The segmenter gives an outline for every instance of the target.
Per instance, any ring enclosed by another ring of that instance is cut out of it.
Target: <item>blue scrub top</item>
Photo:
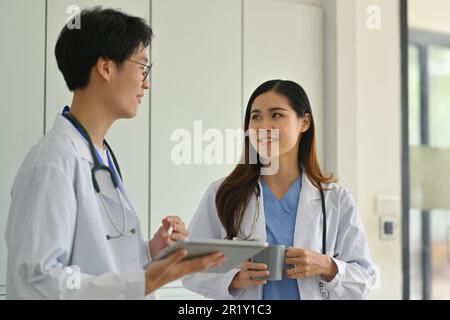
[[[301,176],[296,179],[287,192],[280,201],[274,194],[265,181],[261,178],[261,183],[263,191],[264,208],[266,224],[267,242],[270,244],[278,244],[285,245],[289,247],[293,245],[295,227],[299,197],[301,189]],[[269,281],[263,287],[263,300],[300,300],[301,298],[299,293],[298,284],[296,279],[289,279],[285,275],[281,281]]]

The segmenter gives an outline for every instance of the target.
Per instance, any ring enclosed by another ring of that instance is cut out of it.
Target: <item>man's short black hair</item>
[[[143,19],[131,16],[116,10],[110,9],[103,9],[99,7],[82,10],[80,14],[80,29],[70,29],[65,25],[58,38],[55,49],[55,53],[58,66],[63,75],[67,85],[70,91],[83,88],[88,84],[91,70],[100,57],[113,60],[120,66],[128,58],[135,53],[141,44],[145,47],[149,45],[153,34],[152,30]]]

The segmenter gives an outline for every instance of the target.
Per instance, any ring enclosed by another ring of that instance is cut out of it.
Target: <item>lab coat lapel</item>
[[[55,121],[55,129],[62,131],[69,137],[73,145],[79,154],[80,158],[88,162],[92,169],[94,163],[92,155],[90,151],[88,142],[86,140],[79,132],[65,117],[60,114],[58,114]],[[120,201],[112,182],[110,175],[106,171],[102,170],[96,172],[97,181],[100,187],[100,196],[103,196],[120,206]],[[134,213],[134,209],[131,205],[124,188],[122,188],[123,192],[119,192],[126,210],[133,211]],[[92,187],[93,192],[95,192],[93,185]]]
[[[81,158],[89,162],[92,167],[93,163],[93,159],[90,151],[88,142],[84,139],[76,128],[61,114],[57,114],[54,125],[54,129],[59,131],[69,137],[74,147],[78,153]]]
[[[303,247],[302,243],[307,236],[308,226],[316,215],[321,213],[320,196],[320,191],[311,183],[309,179],[305,173],[303,173],[302,178],[302,184],[297,212],[296,224],[295,228],[294,237],[294,247]]]
[[[241,227],[241,233],[244,233],[238,238],[244,238],[250,235],[249,239],[253,240],[262,241],[266,241],[266,234],[264,206],[264,201],[263,196],[262,187],[258,179],[258,183],[260,190],[259,207],[258,204],[258,200],[255,193],[251,198],[247,207]]]

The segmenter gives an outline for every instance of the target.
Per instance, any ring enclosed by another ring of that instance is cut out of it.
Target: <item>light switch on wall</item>
[[[388,216],[384,216],[380,218],[380,238],[383,239],[395,239],[396,237],[396,219],[393,217]]]

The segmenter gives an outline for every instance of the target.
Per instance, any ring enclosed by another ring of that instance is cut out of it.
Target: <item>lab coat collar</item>
[[[302,178],[302,185],[299,197],[299,202],[297,212],[296,224],[294,234],[294,247],[300,247],[309,224],[314,216],[321,213],[321,201],[320,191],[312,184],[307,175],[303,169]],[[258,184],[260,188],[259,210],[259,214],[253,233],[253,238],[257,239],[261,241],[266,241],[267,239],[265,224],[264,201],[262,189],[262,185],[258,179]],[[243,228],[248,235],[252,228],[252,223],[256,212],[257,198],[254,196],[248,207],[248,214],[246,214],[246,218],[243,222]]]
[[[306,234],[307,234],[308,226],[312,220],[316,215],[321,213],[321,199],[320,190],[315,187],[310,180],[305,172],[303,170],[302,181],[302,188],[300,194],[299,203],[297,211],[297,216],[295,229],[294,234],[294,247],[302,247],[302,242]]]
[[[88,142],[84,138],[72,124],[72,123],[65,118],[61,113],[58,113],[55,120],[54,125],[54,130],[58,131],[68,136],[79,155],[83,159],[87,160],[91,164],[95,163],[94,162],[90,151]]]
[[[56,117],[54,125],[54,129],[59,132],[68,136],[71,142],[75,148],[81,159],[88,161],[92,167],[94,163],[92,155],[90,151],[88,142],[86,140],[72,124],[71,122],[66,119],[60,112]],[[120,200],[112,183],[110,176],[105,171],[101,171],[96,174],[97,181],[100,187],[100,193],[114,202],[120,205]],[[134,209],[123,187],[122,192],[118,191],[122,198],[122,202],[127,210],[134,212]]]
[[[303,169],[302,178],[302,186],[300,196],[300,200],[310,201],[314,200],[321,199],[320,190],[315,187],[310,180],[304,170]],[[302,192],[304,197],[303,199],[302,197]]]

